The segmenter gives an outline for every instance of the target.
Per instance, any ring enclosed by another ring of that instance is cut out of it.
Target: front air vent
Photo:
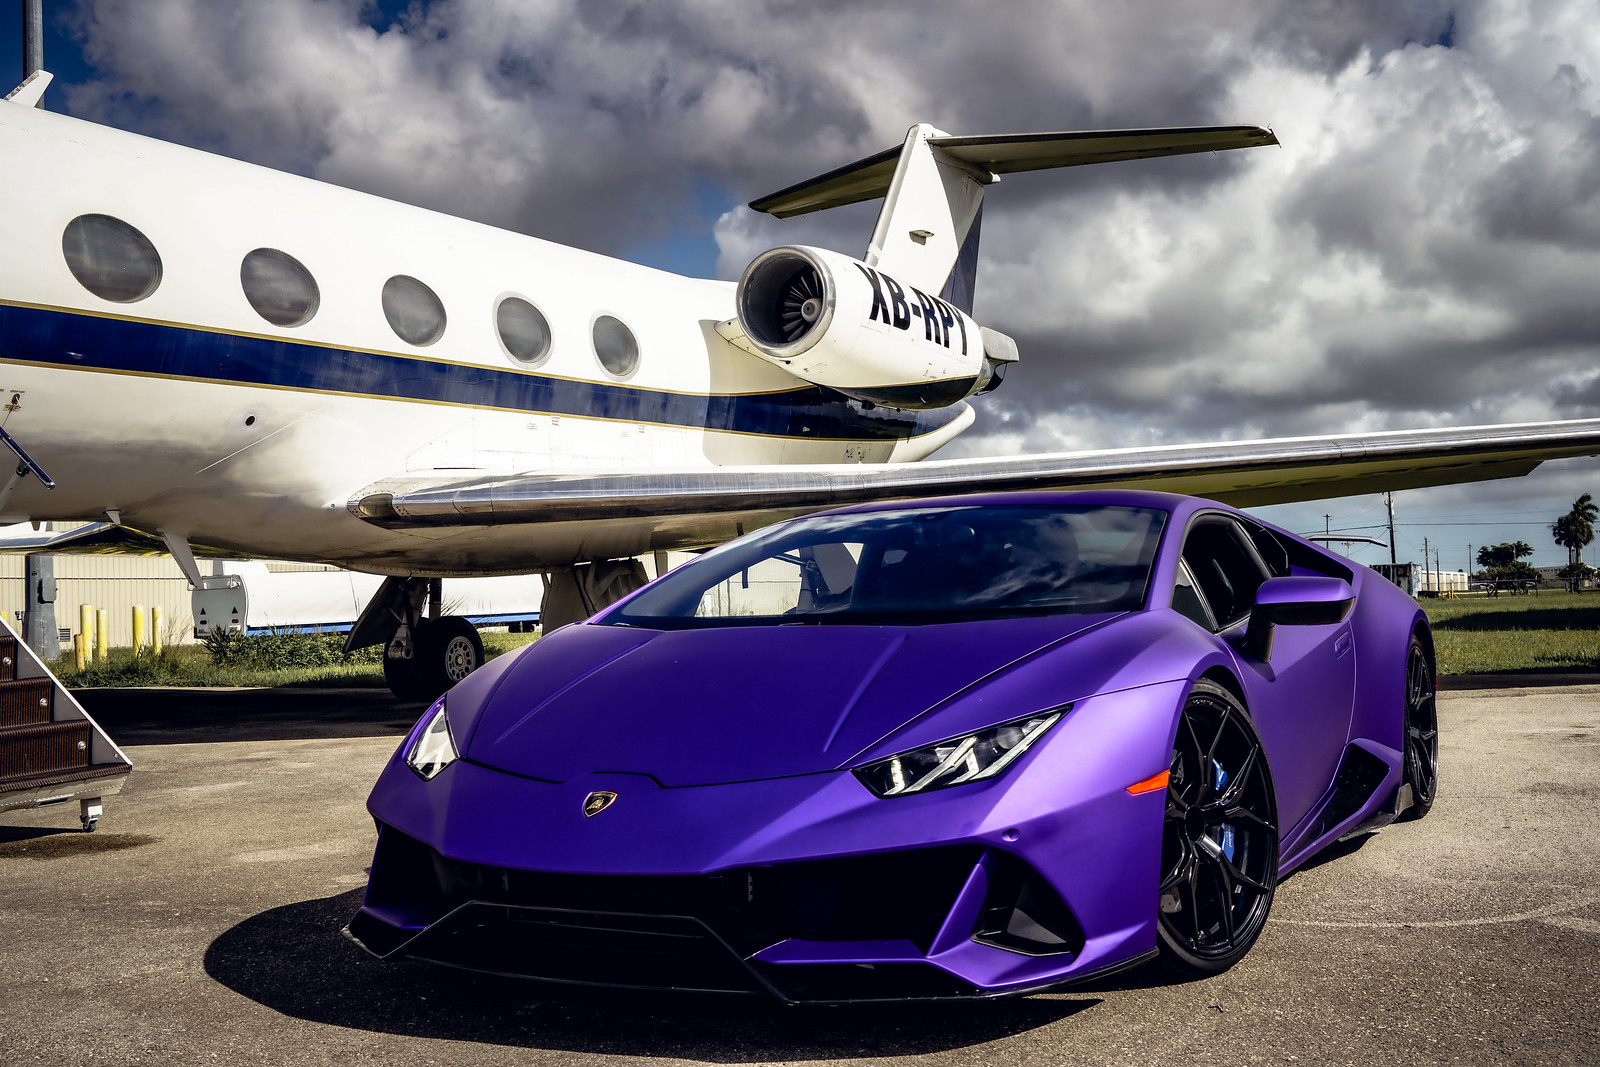
[[[1077,956],[1085,946],[1085,935],[1071,911],[1051,886],[1023,860],[1009,853],[993,850],[986,858],[988,869],[988,889],[972,938],[976,942],[1030,956]]]
[[[797,249],[779,248],[763,253],[747,269],[739,285],[737,302],[740,325],[751,339],[774,354],[801,352],[824,333],[832,315],[834,296],[825,268]]]

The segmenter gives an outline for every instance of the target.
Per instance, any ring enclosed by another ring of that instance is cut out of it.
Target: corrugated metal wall
[[[57,583],[56,622],[58,629],[79,631],[79,604],[88,603],[109,612],[108,642],[113,647],[128,647],[132,640],[132,608],[136,605],[145,608],[147,641],[150,633],[151,608],[159,605],[163,611],[163,641],[193,642],[189,584],[171,557],[64,555],[54,557]],[[24,555],[0,553],[0,610],[20,628],[25,596]]]

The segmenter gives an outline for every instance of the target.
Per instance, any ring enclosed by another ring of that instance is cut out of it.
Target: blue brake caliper
[[[1235,835],[1233,826],[1227,823],[1219,825],[1213,837],[1222,852],[1231,863],[1234,858],[1235,846]],[[1214,779],[1214,788],[1217,793],[1221,793],[1229,777],[1228,772],[1213,758]]]

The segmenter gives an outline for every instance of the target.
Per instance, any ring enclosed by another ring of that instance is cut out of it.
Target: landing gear
[[[384,661],[385,680],[392,692],[402,701],[431,702],[484,663],[483,645],[476,628],[464,618],[449,616],[438,619],[423,619],[410,629],[411,657],[405,658],[389,654],[394,648],[394,641],[386,650]]]
[[[442,614],[442,582],[440,578],[388,577],[374,595],[351,630],[344,645],[346,653],[380,644],[385,645],[384,666],[385,682],[398,699],[408,702],[430,702],[484,663],[484,648],[475,628],[465,619]],[[547,570],[540,620],[544,634],[568,623],[584,620],[647,583],[644,567],[636,558],[576,564]]]
[[[353,627],[345,645],[347,651],[382,643],[385,649],[383,662],[386,684],[400,701],[429,703],[484,663],[483,645],[475,627],[465,618],[441,615],[442,585],[439,579],[393,577],[386,580]]]
[[[483,645],[476,628],[465,618],[448,616],[437,619],[422,619],[408,629],[410,657],[405,657],[405,640],[398,631],[385,650],[384,669],[386,683],[397,698],[407,702],[431,702],[484,663]]]
[[[103,806],[101,797],[80,798],[80,821],[84,832],[93,832],[102,813]]]

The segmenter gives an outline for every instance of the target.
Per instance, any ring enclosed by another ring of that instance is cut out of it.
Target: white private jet
[[[544,572],[546,628],[589,615],[644,581],[639,555],[705,547],[779,518],[852,502],[982,490],[1127,485],[1191,493],[1249,505],[1525,474],[1545,459],[1600,453],[1600,420],[919,462],[974,421],[966,398],[993,388],[1018,354],[1012,341],[970,318],[983,190],[1007,172],[1275,144],[1271,131],[1248,126],[967,137],[915,125],[902,144],[753,202],[779,218],[880,197],[884,204],[862,260],[814,247],[779,247],[755,257],[738,284],[686,278],[37,109],[48,74],[37,72],[0,107],[0,248],[0,432],[20,464],[0,495],[0,521],[90,520],[88,527],[34,539],[29,551],[170,551],[198,587],[197,555],[311,560],[389,576],[351,634],[350,648],[387,642],[387,678],[400,696],[438,693],[482,659],[475,632],[464,620],[440,617],[438,577]]]

